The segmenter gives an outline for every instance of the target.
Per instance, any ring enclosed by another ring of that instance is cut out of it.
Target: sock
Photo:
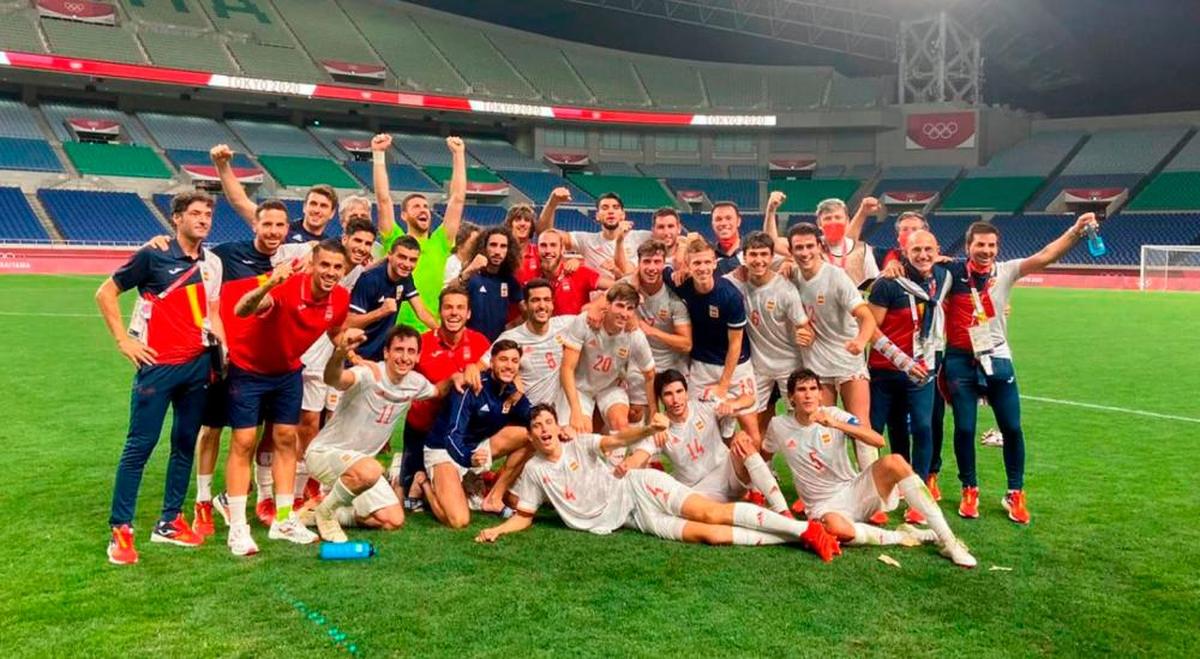
[[[789,542],[793,542],[797,539],[783,534],[778,534],[738,527],[732,527],[733,545],[753,546],[782,544]]]
[[[257,496],[259,501],[272,498],[273,494],[273,479],[269,460],[267,465],[256,464],[255,469],[255,480],[257,488]]]
[[[246,525],[246,517],[247,495],[240,496],[227,496],[227,500],[230,516],[230,526]]]
[[[938,535],[939,544],[944,545],[954,542],[955,538],[946,521],[939,507],[922,481],[915,473],[898,482],[898,487],[905,496],[909,506],[918,510],[926,519],[926,525]]]
[[[869,545],[893,545],[900,544],[905,535],[896,531],[879,528],[868,524],[854,523],[855,535],[849,544],[854,546]]]
[[[302,459],[297,461],[294,488],[294,495],[297,499],[302,497],[309,478],[309,474],[305,461]]]
[[[734,510],[733,520],[735,526],[751,529],[791,535],[797,537],[804,533],[807,527],[807,523],[787,518],[781,515],[752,504],[739,502],[733,504]]]
[[[342,528],[348,528],[356,526],[357,522],[355,516],[353,508],[347,505],[346,507],[338,508],[335,513],[335,517]]]
[[[782,513],[788,509],[786,501],[782,494],[777,481],[762,456],[758,454],[754,454],[745,459],[744,464],[754,487],[764,494],[769,509],[777,513]]]
[[[318,506],[318,510],[320,510],[324,513],[333,513],[340,508],[350,507],[356,495],[347,488],[340,478],[334,484],[329,493]]]
[[[275,495],[276,505],[276,521],[286,521],[291,514],[294,501],[294,495],[290,493]]]
[[[213,476],[212,474],[197,474],[196,480],[197,488],[196,502],[211,502],[212,498],[211,487]]]

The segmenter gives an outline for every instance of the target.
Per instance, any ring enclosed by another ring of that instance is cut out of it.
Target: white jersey
[[[507,339],[516,342],[522,349],[519,373],[526,389],[525,394],[531,404],[554,404],[561,390],[560,371],[566,331],[575,320],[574,316],[558,316],[550,318],[546,333],[539,335],[532,332],[525,323],[501,333],[496,341]],[[490,364],[490,351],[484,354],[483,360],[485,364]]]
[[[844,345],[857,336],[858,324],[852,313],[855,308],[866,304],[854,283],[842,269],[822,263],[814,278],[806,280],[797,267],[794,272],[792,280],[799,292],[806,314],[812,323],[816,338],[811,346],[800,349],[804,365],[823,378],[863,371],[865,358],[861,355],[852,355]]]
[[[621,331],[611,335],[603,328],[594,331],[588,325],[586,312],[574,317],[564,336],[564,346],[581,351],[576,370],[576,386],[579,391],[595,394],[621,383],[629,369],[635,369],[640,372],[656,369],[645,334],[639,329],[631,332]]]
[[[549,502],[569,528],[600,534],[607,534],[620,527],[629,519],[633,508],[632,498],[623,483],[612,474],[613,468],[600,448],[600,435],[580,434],[574,440],[561,445],[561,454],[556,462],[536,453],[525,465],[521,475],[509,491],[518,498],[517,509],[529,514],[535,513],[540,505]]]
[[[463,263],[457,254],[452,254],[448,257],[443,273],[443,282],[445,286],[449,286],[452,282],[458,278],[462,271],[463,267]]]
[[[408,372],[397,384],[388,379],[384,362],[371,362],[348,369],[355,375],[355,383],[341,394],[333,419],[315,436],[311,446],[353,451],[369,455],[376,455],[390,438],[398,420],[406,417],[412,401],[436,397],[436,389],[425,377],[415,371]]]
[[[994,346],[992,356],[996,358],[1012,359],[1011,348],[1007,338],[1007,325],[1008,315],[1005,311],[1009,308],[1011,292],[1016,282],[1021,278],[1020,269],[1024,259],[1015,259],[996,263],[994,275],[987,293],[992,303],[995,315],[991,322],[991,329],[992,341]]]
[[[681,422],[671,422],[667,430],[668,438],[665,445],[659,449],[653,437],[646,438],[633,447],[653,455],[660,454],[668,457],[673,467],[672,474],[676,480],[691,487],[722,466],[729,460],[729,451],[722,439],[719,420],[716,414],[716,403],[712,401],[700,401],[692,398],[688,404],[688,415]]]
[[[793,477],[794,486],[799,496],[810,509],[819,508],[821,503],[840,492],[858,475],[849,460],[847,446],[848,439],[841,431],[816,424],[802,426],[792,414],[774,417],[769,424],[762,449],[772,454],[783,454]],[[822,407],[823,411],[830,417],[840,421],[854,423],[854,416],[836,407]]]
[[[580,253],[583,257],[585,265],[600,273],[608,273],[609,269],[604,266],[606,261],[614,261],[616,239],[606,239],[598,232],[572,231],[567,233],[571,239],[574,250]],[[627,261],[632,264],[636,262],[636,253],[641,244],[652,238],[651,232],[643,230],[632,230],[627,233],[624,239],[624,249]]]
[[[690,325],[691,321],[686,306],[683,301],[664,284],[653,296],[642,293],[642,301],[638,309],[640,317],[660,331],[674,334],[676,325]],[[672,368],[687,373],[688,353],[674,350],[655,338],[647,337],[656,368],[660,373]]]
[[[795,330],[809,321],[796,286],[780,276],[774,275],[765,285],[757,286],[748,281],[739,281],[731,275],[725,276],[739,289],[746,301],[748,324],[746,333],[751,345],[751,361],[757,377],[775,377],[792,373],[800,366],[799,350],[795,342]]]

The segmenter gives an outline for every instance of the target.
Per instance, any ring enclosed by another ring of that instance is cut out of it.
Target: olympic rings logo
[[[74,14],[77,14],[84,11],[87,8],[85,4],[81,2],[66,2],[63,7]]]
[[[925,137],[937,140],[945,140],[953,137],[959,131],[959,126],[957,121],[950,121],[948,122],[928,122],[922,125],[921,130]]]

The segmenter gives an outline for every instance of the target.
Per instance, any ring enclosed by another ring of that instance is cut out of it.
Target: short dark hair
[[[540,277],[529,280],[523,287],[523,291],[525,299],[528,300],[530,296],[530,292],[535,289],[544,288],[550,289],[553,294],[553,286],[549,280]]]
[[[391,348],[394,341],[408,339],[410,338],[416,341],[418,351],[420,351],[421,345],[421,337],[419,332],[414,328],[410,326],[401,324],[402,325],[395,325],[389,329],[385,335],[383,346],[385,351]]]
[[[624,203],[620,196],[616,193],[611,191],[603,194],[596,198],[596,208],[598,209],[602,200],[609,199],[615,200],[620,208],[624,209]]]
[[[270,210],[283,211],[285,215],[289,213],[288,207],[281,200],[272,198],[263,201],[259,203],[255,210],[255,218],[258,219],[263,212]]]
[[[773,254],[774,248],[774,241],[769,235],[762,231],[752,231],[746,238],[743,244],[743,251],[747,251],[753,249],[769,249]]]
[[[714,202],[711,210],[710,215],[716,212],[719,208],[726,207],[732,208],[736,216],[740,219],[741,215],[739,207],[735,202],[728,200],[719,200],[721,201]]]
[[[339,239],[324,239],[317,243],[313,248],[312,252],[314,256],[320,251],[334,252],[342,256],[346,263],[350,262],[349,252]]]
[[[459,226],[458,232],[454,238],[454,244],[456,248],[467,242],[472,235],[482,230],[479,224],[467,221],[462,221]]]
[[[413,236],[405,234],[399,237],[394,241],[388,253],[394,253],[399,246],[420,253],[421,249],[420,243]]]
[[[970,245],[976,235],[984,235],[989,234],[996,235],[998,241],[1000,234],[999,229],[994,225],[985,221],[975,221],[966,229],[964,248]]]
[[[687,382],[685,376],[679,371],[675,369],[669,369],[656,375],[654,382],[654,389],[656,397],[661,400],[662,393],[666,386],[675,382],[679,382],[683,384],[685,391],[687,388]]]
[[[823,239],[823,234],[820,228],[814,224],[809,222],[799,222],[789,228],[787,235],[789,248],[792,245],[792,239],[796,236],[805,236],[807,235],[814,236],[819,244]]]
[[[361,232],[368,232],[373,236],[377,236],[377,230],[375,226],[369,218],[356,217],[347,222],[344,231],[344,235],[349,236]]]
[[[916,219],[921,221],[923,229],[929,229],[929,225],[926,217],[922,214],[916,211],[905,211],[898,216],[895,222],[895,226],[897,230],[901,222],[911,219]]]
[[[427,199],[426,195],[419,193],[411,193],[404,196],[401,200],[400,207],[402,212],[406,212],[409,202],[413,200],[418,198],[423,199]]]
[[[201,190],[192,190],[177,194],[172,199],[171,209],[172,216],[177,215],[182,215],[192,203],[200,202],[206,205],[211,209],[214,205],[214,198],[206,192]]]
[[[326,197],[331,203],[332,207],[336,209],[339,203],[338,195],[332,186],[325,184],[319,184],[311,187],[305,195],[304,199],[305,203],[312,194],[317,194]]]
[[[661,241],[655,239],[651,239],[642,243],[638,248],[636,254],[638,259],[647,257],[660,252],[665,258],[669,255],[667,245]]]
[[[532,429],[532,425],[535,419],[543,413],[549,413],[555,420],[557,423],[557,416],[555,406],[548,403],[540,403],[531,407],[529,414],[527,425],[527,429]]]
[[[497,356],[502,352],[509,350],[516,350],[520,356],[522,352],[520,345],[510,339],[499,339],[491,346],[490,353],[493,358]]]
[[[633,285],[624,281],[619,281],[609,288],[606,294],[606,298],[610,303],[620,301],[630,304],[636,308],[640,303],[640,295]]]
[[[682,224],[680,216],[676,208],[668,207],[662,207],[654,211],[652,218],[652,226],[660,218],[669,216],[673,217]]]
[[[816,381],[820,386],[820,379],[812,370],[805,368],[801,368],[796,370],[789,376],[787,384],[788,397],[794,394],[796,386],[800,383],[808,381]]]
[[[460,295],[468,298],[468,305],[469,303],[470,296],[466,288],[456,284],[453,284],[443,289],[438,296],[439,310],[444,302],[445,298],[451,295]]]

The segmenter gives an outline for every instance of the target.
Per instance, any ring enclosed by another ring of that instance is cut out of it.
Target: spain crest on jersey
[[[508,283],[500,283],[500,298],[508,298]]]
[[[717,306],[713,305],[708,305],[708,313],[709,317],[714,319],[719,318],[719,310]]]
[[[705,429],[706,425],[703,419],[697,419],[694,424],[694,426],[697,432],[701,432]]]
[[[772,312],[777,308],[777,303],[775,299],[768,299],[765,303],[765,308],[768,312]]]
[[[629,349],[626,347],[620,347],[617,351],[617,357],[620,359],[627,359],[629,356]]]
[[[822,443],[827,445],[831,443],[832,439],[831,434],[826,432],[822,432],[820,436]]]
[[[559,345],[563,345],[564,344],[564,340],[561,334],[557,334],[559,335],[555,335],[554,339],[555,343]]]
[[[568,466],[571,471],[578,471],[578,470],[580,466],[577,460],[572,460],[569,464]]]
[[[819,294],[816,298],[816,304],[821,305],[825,304],[825,297],[823,294]]]

